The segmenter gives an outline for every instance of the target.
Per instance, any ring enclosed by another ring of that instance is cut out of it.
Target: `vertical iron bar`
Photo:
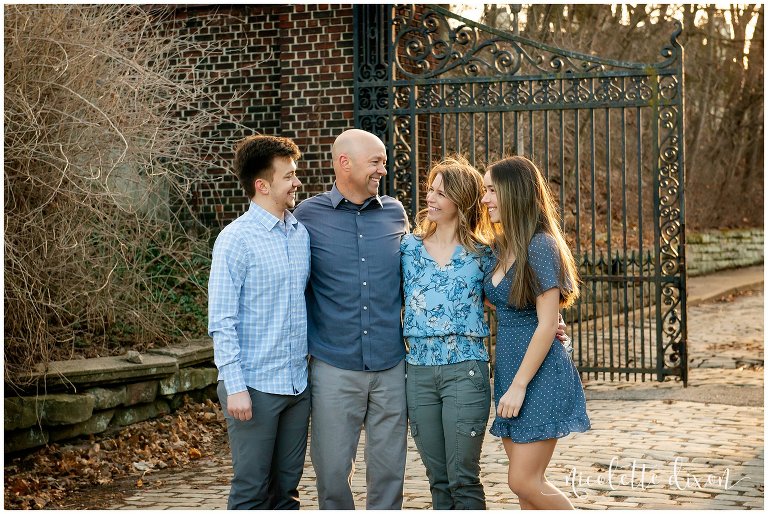
[[[622,221],[623,233],[622,237],[623,243],[622,253],[624,296],[624,349],[625,361],[628,368],[631,360],[629,356],[629,344],[628,325],[629,327],[628,312],[629,307],[628,298],[628,291],[629,287],[628,278],[628,256],[627,233],[627,197],[626,192],[627,188],[626,179],[626,117],[625,108],[621,108],[621,140],[622,162]],[[626,79],[622,78],[622,90],[625,90],[625,83]],[[627,373],[625,378],[629,382],[629,373]]]
[[[460,114],[457,110],[455,118],[455,152],[460,155],[461,152],[460,129]]]
[[[419,210],[419,168],[419,154],[418,156],[419,138],[418,123],[419,117],[416,113],[416,96],[417,86],[412,83],[409,91],[410,97],[409,103],[410,109],[410,141],[411,145],[410,152],[411,197],[412,201],[411,210],[411,219],[414,221]]]
[[[393,17],[395,5],[388,6],[384,5],[380,11],[385,19],[382,24],[387,29],[382,37],[386,37],[387,54],[386,55],[386,64],[388,69],[387,78],[387,91],[388,101],[387,105],[391,110],[394,106],[394,89],[395,69],[394,60],[388,57],[395,55],[394,46],[394,34]],[[394,170],[395,163],[393,157],[394,157],[395,137],[395,124],[396,116],[389,116],[387,119],[388,140],[387,145],[387,162],[390,163],[390,170]],[[395,178],[395,173],[392,172],[388,174],[387,186],[388,184],[388,193],[396,197]]]
[[[654,284],[655,288],[656,354],[656,363],[657,381],[663,381],[664,377],[663,372],[663,344],[661,292],[662,287],[661,266],[660,259],[661,255],[660,246],[661,242],[660,223],[661,218],[660,209],[660,198],[659,191],[660,187],[661,161],[659,139],[659,110],[658,101],[660,97],[659,90],[660,77],[656,76],[652,78],[652,114],[653,118],[651,123],[652,137],[653,181],[653,201],[654,225]]]
[[[646,366],[645,343],[645,288],[643,280],[644,264],[643,265],[644,255],[643,206],[642,183],[642,132],[643,128],[641,107],[636,107],[637,129],[637,170],[638,192],[638,220],[639,254],[640,263],[639,270],[641,288],[640,293],[641,318],[640,325],[641,328],[640,337],[641,366],[644,370]],[[646,374],[641,373],[641,380],[645,382]]]
[[[589,109],[590,121],[590,137],[591,193],[591,253],[593,262],[597,262],[596,241],[596,221],[595,168],[595,127],[594,108]],[[595,329],[593,332],[593,342],[595,355],[597,358],[598,352],[597,315],[597,305],[595,301],[593,303],[593,317]],[[597,279],[592,284],[594,298],[597,299]],[[594,91],[594,83],[592,78],[591,83],[592,88]],[[604,360],[605,354],[603,351],[601,360]],[[601,326],[601,332],[605,328]],[[603,372],[603,378],[605,378],[605,372]],[[602,297],[602,286],[601,288],[601,299]],[[603,336],[600,340],[604,340]]]
[[[490,145],[491,141],[490,134],[490,120],[489,118],[490,114],[487,110],[484,117],[485,121],[485,148],[484,165],[487,165],[490,157]]]
[[[580,242],[580,216],[581,212],[580,205],[580,160],[579,137],[579,109],[574,109],[574,153],[575,157],[574,161],[575,167],[575,188],[576,194],[575,198],[576,210],[576,236],[575,238],[576,252],[580,259],[583,260]],[[579,317],[579,359],[582,363],[582,348],[586,348],[588,359],[590,354],[589,342],[584,339],[582,332],[582,310],[580,306],[578,315]],[[589,334],[589,319],[586,315],[586,333]],[[587,310],[589,304],[585,302]],[[587,266],[587,272],[590,267]],[[597,378],[597,372],[594,377]]]
[[[514,151],[513,149],[515,155],[521,155],[521,149],[519,146],[519,120],[518,122],[519,112],[514,110],[514,128],[515,138]]]
[[[534,151],[534,140],[533,133],[534,135],[533,124],[533,110],[528,110],[529,140],[529,159],[535,162]],[[529,88],[529,98],[532,103],[533,101],[533,80],[528,80]]]
[[[475,163],[476,150],[475,129],[475,112],[468,112],[469,120],[469,134],[470,156],[470,162],[474,167]],[[473,85],[469,84],[470,89],[473,89]]]
[[[611,139],[610,108],[605,108],[605,129],[606,161],[606,208],[607,212],[606,216],[607,232],[607,251],[608,265],[607,269],[610,275],[613,275],[613,257],[611,241],[612,234],[611,229],[612,222],[611,201]],[[613,334],[613,283],[608,281],[608,339],[610,362],[610,368],[615,367],[614,357]],[[610,380],[613,381],[614,377],[613,371],[610,374]],[[609,276],[609,279],[613,277]]]
[[[441,154],[441,160],[445,159],[446,155],[446,141],[445,118],[445,113],[441,110],[440,116],[440,120]],[[440,83],[440,98],[444,100],[445,98],[445,83]]]
[[[505,156],[505,149],[504,126],[504,112],[500,110],[499,115],[499,153],[498,158],[500,159]]]
[[[432,114],[425,114],[426,120],[427,143],[426,156],[427,161],[426,165],[430,169],[433,163],[432,152]]]
[[[545,178],[549,181],[549,147],[548,142],[549,138],[548,125],[548,117],[549,111],[545,110],[543,114],[544,118],[543,131],[544,153],[544,160],[543,158],[544,166]],[[563,206],[560,204],[561,228],[562,229],[563,210]],[[561,187],[562,189],[562,182]]]

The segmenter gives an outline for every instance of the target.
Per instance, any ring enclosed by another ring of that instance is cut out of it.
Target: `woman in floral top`
[[[444,160],[432,168],[428,177],[427,208],[419,213],[414,234],[405,236],[400,244],[405,298],[404,334],[409,350],[407,357],[407,400],[411,432],[426,468],[435,509],[485,509],[485,496],[479,477],[479,460],[490,409],[489,355],[484,342],[489,333],[483,310],[483,279],[492,257],[487,245],[490,228],[487,212],[479,204],[483,193],[482,176],[463,158]]]

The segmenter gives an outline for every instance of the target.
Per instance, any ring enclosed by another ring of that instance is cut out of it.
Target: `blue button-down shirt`
[[[307,387],[307,317],[304,293],[308,278],[310,263],[308,231],[286,210],[284,222],[252,202],[248,211],[224,228],[215,241],[209,284],[209,333],[214,339],[214,360],[228,395],[243,391],[247,386],[266,393],[292,395],[300,394]]]
[[[373,196],[360,205],[346,201],[334,183],[332,190],[301,202],[293,213],[310,232],[311,250],[311,275],[307,294],[309,354],[340,369],[380,371],[396,366],[405,356],[401,324],[400,239],[408,231],[408,221],[402,203],[388,196]]]

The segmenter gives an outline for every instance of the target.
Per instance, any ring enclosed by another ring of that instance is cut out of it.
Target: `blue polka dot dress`
[[[526,390],[526,396],[517,418],[495,418],[490,431],[494,436],[510,438],[514,442],[523,443],[563,437],[572,432],[584,432],[590,428],[583,389],[577,369],[561,343],[555,338],[548,353]],[[494,384],[494,396],[496,404],[509,387],[519,368],[538,323],[535,305],[520,309],[508,305],[507,301],[515,267],[514,263],[501,282],[495,288],[492,282],[492,272],[486,275],[484,283],[485,296],[495,305],[498,324],[497,333]],[[536,233],[529,244],[529,262],[540,284],[540,293],[559,285],[559,256],[553,238],[547,234]]]

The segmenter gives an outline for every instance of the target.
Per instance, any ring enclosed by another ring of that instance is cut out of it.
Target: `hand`
[[[564,322],[562,315],[558,312],[558,325],[556,333],[556,338],[562,343],[566,345],[570,343],[570,337],[566,334],[565,330],[567,326]]]
[[[232,394],[227,396],[227,411],[234,419],[242,421],[247,421],[251,419],[252,415],[252,405],[249,392],[247,390]]]
[[[526,393],[526,387],[517,384],[513,381],[506,393],[500,399],[497,406],[497,414],[499,417],[506,418],[517,417],[524,401]]]

